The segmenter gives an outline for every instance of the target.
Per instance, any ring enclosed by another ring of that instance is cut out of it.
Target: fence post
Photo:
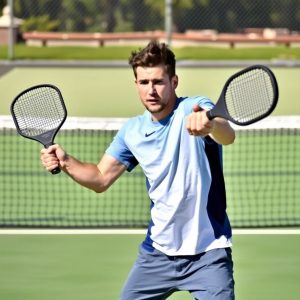
[[[14,23],[13,18],[14,20],[13,4],[13,0],[8,0],[7,2],[9,9],[9,19],[10,19],[8,31],[8,58],[9,60],[13,60],[14,58]]]
[[[171,47],[172,41],[172,13],[173,15],[172,8],[172,0],[165,0],[165,25],[166,43],[167,43],[169,47]]]

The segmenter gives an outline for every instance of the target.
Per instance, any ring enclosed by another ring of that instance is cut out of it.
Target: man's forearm
[[[234,142],[235,138],[235,132],[234,130],[226,120],[220,118],[216,118],[213,130],[210,135],[217,143],[224,145],[232,144]]]
[[[81,185],[96,192],[102,192],[106,190],[104,179],[101,173],[96,164],[88,163],[84,163],[71,156],[67,155],[62,163],[61,169],[75,181]]]

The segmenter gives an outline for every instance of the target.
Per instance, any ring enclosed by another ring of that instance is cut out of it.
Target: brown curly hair
[[[165,43],[160,43],[157,41],[153,40],[144,48],[140,49],[137,51],[133,51],[129,59],[129,63],[132,67],[136,79],[137,75],[136,69],[140,66],[143,67],[151,67],[156,66],[161,64],[166,66],[166,71],[171,79],[176,73],[176,62],[174,53],[171,51]]]

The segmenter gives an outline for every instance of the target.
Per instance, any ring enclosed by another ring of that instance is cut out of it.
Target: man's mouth
[[[150,104],[155,104],[159,103],[159,100],[157,99],[147,99],[146,102]]]

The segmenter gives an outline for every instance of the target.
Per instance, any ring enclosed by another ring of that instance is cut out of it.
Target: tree
[[[32,0],[28,1],[20,0],[14,0],[14,13],[16,17],[24,19],[46,16],[42,20],[52,22],[59,22],[58,30],[62,31],[101,32],[163,30],[165,26],[165,0],[47,0]],[[173,0],[173,27],[175,31],[184,32],[189,29],[199,30],[204,29],[214,29],[220,32],[235,32],[247,27],[285,27],[291,30],[299,30],[300,26],[300,9],[299,0],[187,0]],[[5,6],[7,2],[6,0],[0,0],[0,8]]]
[[[0,4],[1,14],[3,9],[6,5],[7,3],[7,1],[5,0],[0,0]]]

